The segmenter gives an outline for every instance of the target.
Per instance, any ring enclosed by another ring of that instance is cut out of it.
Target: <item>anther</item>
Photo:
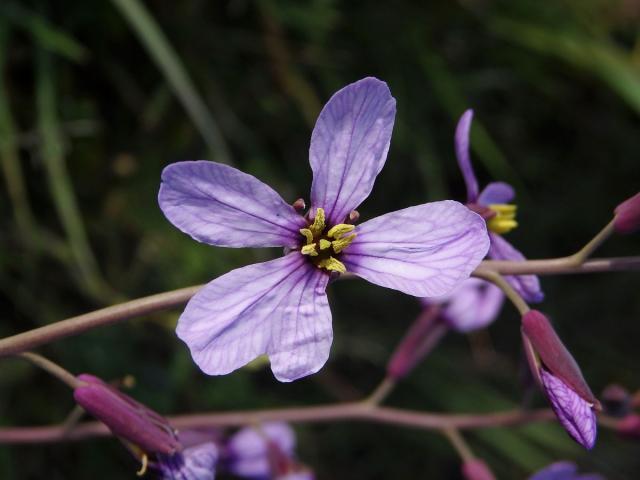
[[[305,210],[306,206],[305,202],[303,198],[300,198],[293,202],[292,207],[299,213],[301,213]]]
[[[301,253],[304,255],[315,256],[319,255],[316,249],[316,244],[314,243],[312,244],[306,245],[301,248]]]
[[[309,225],[309,229],[314,236],[321,234],[325,227],[325,213],[323,208],[318,208],[315,215],[314,222],[310,227]]]
[[[341,262],[333,257],[329,257],[318,262],[318,266],[332,272],[345,273],[346,269],[345,265]]]
[[[136,472],[136,475],[140,477],[144,475],[145,475],[146,472],[148,468],[148,457],[146,453],[143,453],[141,459],[141,465],[140,469]]]
[[[331,228],[327,233],[327,237],[338,239],[343,235],[352,231],[355,229],[355,225],[345,224],[338,224]]]
[[[321,251],[324,250],[328,249],[332,244],[333,243],[325,239],[320,239],[319,242],[319,248]]]

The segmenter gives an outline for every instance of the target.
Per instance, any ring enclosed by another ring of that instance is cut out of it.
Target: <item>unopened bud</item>
[[[440,310],[437,306],[430,306],[425,308],[411,326],[401,341],[396,348],[389,361],[387,367],[387,377],[398,380],[406,376],[415,366],[419,362],[429,353],[447,331],[447,325],[439,318]]]
[[[640,192],[626,200],[617,206],[614,211],[615,216],[614,221],[614,228],[617,233],[622,234],[629,234],[640,230]]]
[[[621,419],[617,425],[617,432],[619,435],[628,439],[636,440],[640,440],[640,415],[634,413],[626,416],[625,418]]]
[[[299,213],[305,212],[304,211],[306,207],[306,204],[303,198],[298,198],[292,205],[295,210]]]
[[[82,382],[74,391],[74,400],[90,414],[107,426],[114,435],[141,449],[146,454],[161,454],[172,455],[181,449],[181,445],[174,431],[165,419],[155,412],[92,375],[83,374],[76,377]]]
[[[495,477],[491,471],[488,466],[484,461],[478,459],[474,459],[465,462],[462,466],[462,475],[465,480],[495,480]]]
[[[560,422],[570,436],[587,449],[591,449],[595,443],[597,426],[594,409],[601,409],[600,404],[591,391],[583,377],[577,364],[557,335],[547,318],[539,311],[531,310],[522,317],[522,329],[525,351],[533,373],[541,386]]]
[[[631,409],[631,397],[628,391],[623,387],[617,384],[611,384],[604,389],[601,395],[602,402],[604,410],[610,415],[618,417],[623,417],[630,413]]]

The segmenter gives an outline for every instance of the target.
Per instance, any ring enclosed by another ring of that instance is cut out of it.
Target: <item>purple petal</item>
[[[162,479],[169,480],[179,479],[182,480],[214,480],[216,471],[216,467],[218,460],[218,449],[215,443],[211,442],[207,442],[196,446],[185,449],[184,451],[171,457],[164,456],[159,458],[159,466]]]
[[[373,283],[419,297],[439,296],[448,293],[460,282],[468,277],[486,254],[489,242],[484,219],[458,202],[447,200],[407,208],[375,218],[356,227],[357,236],[353,242],[343,253],[341,259],[349,271]]]
[[[395,102],[385,82],[369,77],[349,85],[334,94],[322,110],[312,133],[310,151],[310,162],[313,173],[313,180],[311,192],[311,202],[313,207],[323,207],[330,226],[342,223],[347,215],[369,196],[376,178],[384,165],[389,147],[396,111]]]
[[[446,304],[443,311],[444,316],[451,327],[460,332],[468,332],[485,327],[495,320],[499,314],[504,301],[504,295],[498,287],[486,281],[474,278],[469,278],[463,282],[450,294],[445,298]]]
[[[278,380],[286,382],[317,372],[327,360],[332,339],[331,315],[325,291],[329,276],[321,270],[314,267],[300,253],[293,253],[277,259],[237,269],[217,278],[208,284],[192,298],[178,321],[177,334],[189,347],[195,362],[206,373],[212,375],[226,374],[244,365],[262,354],[270,355],[271,369]]]
[[[509,283],[527,302],[536,303],[541,302],[544,298],[544,294],[541,289],[538,277],[534,275],[520,275],[516,276],[504,276]],[[495,260],[524,261],[526,260],[523,254],[514,247],[500,235],[490,232],[489,235],[491,239],[491,246],[489,250],[489,257]]]
[[[307,222],[270,187],[254,177],[229,166],[209,161],[185,161],[169,165],[162,171],[162,182],[159,194],[160,207],[168,220],[178,228],[198,241],[216,246],[237,247],[257,247],[296,246],[300,237],[299,229],[304,227]]]
[[[262,425],[259,431],[251,427],[244,428],[237,432],[230,440],[228,446],[230,456],[229,469],[231,473],[240,477],[259,478],[271,478],[271,467],[269,459],[269,447],[267,442],[272,442],[285,457],[293,458],[295,443],[295,434],[289,425],[283,422],[270,422]]]
[[[565,461],[560,461],[551,464],[531,476],[528,480],[574,480],[575,476],[577,473],[577,467],[573,462]]]
[[[477,199],[477,203],[483,206],[488,206],[492,204],[504,204],[509,203],[515,198],[515,191],[512,186],[504,182],[491,182],[484,188]]]
[[[467,193],[467,201],[474,204],[478,198],[478,193],[479,189],[477,180],[471,162],[469,149],[470,147],[470,134],[471,124],[473,117],[473,110],[469,109],[463,113],[456,127],[454,144],[457,159],[466,185]]]
[[[591,404],[586,401],[565,384],[564,382],[543,368],[540,371],[541,379],[544,389],[561,424],[573,439],[587,449],[593,448],[596,438],[597,426],[595,414]]]

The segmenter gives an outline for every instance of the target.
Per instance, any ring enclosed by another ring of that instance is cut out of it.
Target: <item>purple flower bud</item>
[[[625,418],[621,419],[617,426],[617,433],[623,437],[634,440],[640,440],[640,415],[634,413],[626,416]]]
[[[632,409],[632,400],[628,391],[620,385],[616,384],[610,384],[602,392],[601,397],[604,409],[609,414],[618,417],[622,417],[628,415]]]
[[[395,350],[387,365],[387,377],[398,380],[406,376],[415,366],[419,361],[423,359],[438,342],[447,331],[447,326],[439,317],[440,309],[435,306],[426,307],[411,326],[408,331]]]
[[[181,445],[176,436],[175,432],[164,418],[155,412],[107,384],[97,377],[87,374],[82,374],[77,377],[82,383],[74,390],[74,397],[77,403],[89,413],[107,426],[114,435],[140,449],[145,454],[160,454],[171,455],[182,449]]]
[[[614,221],[614,227],[616,232],[620,234],[628,234],[636,232],[640,229],[640,192],[639,192],[617,206],[614,211],[615,216]]]
[[[472,459],[474,460],[466,461],[462,466],[462,475],[465,480],[495,480],[495,477],[485,462],[481,460],[477,459]]]
[[[597,426],[594,409],[601,409],[600,404],[587,385],[577,364],[557,335],[547,318],[539,311],[531,310],[522,317],[522,328],[525,350],[532,372],[548,398],[560,422],[571,437],[587,449],[591,449],[595,443]]]

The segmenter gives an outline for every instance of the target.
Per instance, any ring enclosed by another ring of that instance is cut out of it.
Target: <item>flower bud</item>
[[[577,364],[557,335],[547,318],[539,311],[531,310],[522,317],[522,332],[526,355],[534,375],[549,401],[560,422],[571,437],[587,449],[591,449],[595,443],[597,426],[594,409],[601,410],[600,404],[591,391],[583,377]]]
[[[604,410],[610,415],[618,417],[622,417],[628,415],[631,411],[632,407],[631,402],[631,397],[628,391],[623,387],[617,384],[611,384],[604,389],[601,395]]]
[[[431,306],[425,308],[411,326],[401,341],[396,348],[387,365],[387,377],[397,380],[404,378],[415,366],[420,361],[425,357],[438,342],[447,331],[447,326],[439,317],[440,309],[435,306]]]
[[[107,384],[97,377],[85,373],[76,377],[82,382],[74,391],[74,400],[90,414],[106,425],[114,435],[140,449],[145,454],[160,454],[171,455],[182,449],[181,445],[176,436],[175,432],[164,418],[155,412]]]
[[[614,211],[615,216],[614,221],[614,228],[617,233],[622,234],[628,234],[636,232],[640,229],[640,192],[626,200],[617,206]]]
[[[485,462],[481,460],[477,459],[472,459],[474,460],[466,461],[462,466],[462,475],[465,480],[495,480],[495,477]]]
[[[626,416],[625,418],[621,419],[617,425],[617,433],[621,436],[628,439],[635,440],[640,440],[640,415],[634,413]]]

